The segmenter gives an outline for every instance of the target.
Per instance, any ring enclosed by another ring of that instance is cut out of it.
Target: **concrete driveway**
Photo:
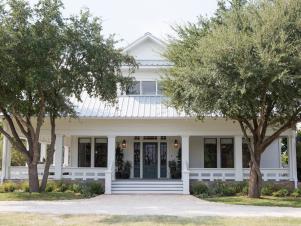
[[[209,202],[201,200],[189,195],[103,195],[95,198],[82,200],[58,201],[4,201],[0,202],[0,212],[23,212],[55,214],[88,214],[123,215],[162,215],[187,217],[206,216],[221,216],[242,217],[251,216],[258,217],[262,216],[277,217],[301,217],[301,208],[271,207],[241,206]]]

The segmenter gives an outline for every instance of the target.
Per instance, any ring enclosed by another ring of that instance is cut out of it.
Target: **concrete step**
[[[182,194],[183,192],[183,182],[180,180],[114,180],[116,181],[112,181],[112,194],[132,194],[136,193],[143,194]]]
[[[183,193],[182,189],[181,191],[112,191],[112,194],[183,194]]]

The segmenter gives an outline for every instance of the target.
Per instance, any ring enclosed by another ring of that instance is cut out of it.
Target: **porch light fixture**
[[[179,146],[178,140],[176,139],[175,138],[174,144],[174,148],[178,148]]]
[[[122,149],[125,149],[127,146],[126,140],[123,140],[121,145]]]

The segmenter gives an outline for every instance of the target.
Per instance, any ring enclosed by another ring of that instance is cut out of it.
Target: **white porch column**
[[[292,136],[291,134],[288,138],[289,144],[288,143],[289,153],[289,168],[290,180],[295,182],[295,187],[297,187],[298,180],[297,177],[297,167],[296,150],[296,132],[294,131],[292,131]]]
[[[107,166],[107,170],[105,174],[105,194],[111,194],[111,186],[112,180],[115,180],[115,161],[116,143],[116,136],[108,136],[108,155]]]
[[[54,160],[55,172],[55,179],[58,180],[62,179],[62,172],[63,154],[63,148],[64,142],[63,135],[56,135],[55,150]]]
[[[183,194],[190,194],[189,187],[190,187],[189,178],[189,136],[182,136],[182,154],[181,152],[182,158],[182,174],[183,190]]]
[[[6,179],[10,179],[10,175],[11,157],[11,150],[12,146],[8,139],[3,135],[3,143],[2,160],[2,168],[1,181],[5,180]]]
[[[235,155],[234,157],[235,165],[234,163],[235,169],[235,173],[236,181],[243,181],[243,163],[242,158],[243,160],[242,145],[242,136],[240,135],[234,137],[234,151]]]

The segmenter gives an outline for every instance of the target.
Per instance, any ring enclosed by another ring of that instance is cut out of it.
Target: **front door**
[[[158,152],[158,148],[157,143],[143,143],[143,178],[148,179],[157,179],[158,177],[157,171],[158,165],[157,167],[158,155],[157,157]]]

